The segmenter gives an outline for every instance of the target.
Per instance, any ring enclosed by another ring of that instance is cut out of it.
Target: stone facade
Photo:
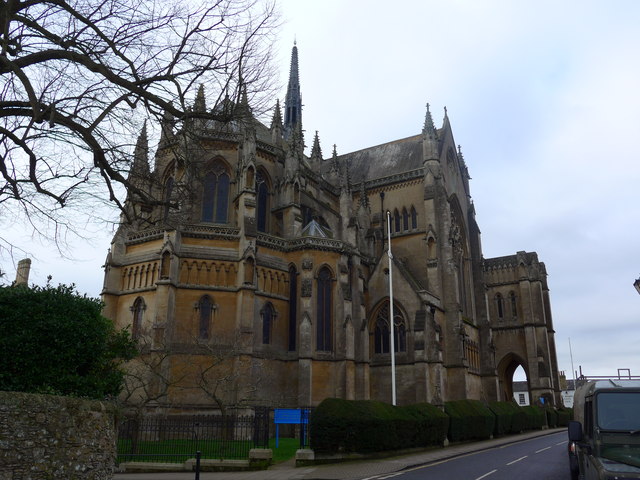
[[[115,409],[112,405],[101,402],[74,398],[13,392],[0,392],[0,480],[50,480],[55,479],[84,480],[101,480],[113,478],[116,456]]]
[[[207,110],[204,87],[197,94],[194,111],[235,111],[233,122],[196,121],[177,130],[166,120],[151,169],[145,132],[140,136],[129,178],[158,201],[142,202],[132,194],[126,202],[133,222],[124,222],[116,234],[107,258],[104,289],[105,314],[123,328],[129,327],[142,346],[143,355],[130,365],[131,376],[124,401],[145,409],[204,410],[251,404],[290,407],[315,405],[327,397],[391,401],[390,325],[394,323],[397,400],[402,404],[471,398],[489,400],[504,399],[510,379],[497,370],[504,356],[511,355],[509,339],[497,346],[489,297],[502,286],[488,283],[470,190],[467,164],[456,144],[446,110],[441,128],[436,128],[428,106],[420,134],[352,153],[323,157],[317,131],[308,157],[304,152],[297,47],[294,46],[283,122],[278,102],[269,128],[254,118],[245,99],[234,105],[228,100]],[[554,397],[558,390],[554,348],[544,270],[539,268],[533,281],[520,280],[517,301],[534,316],[536,327],[520,321],[518,335],[533,351],[518,349],[515,357],[533,378],[534,394]],[[537,347],[541,346],[547,375],[539,379]],[[393,280],[393,310],[389,301],[390,272]],[[389,230],[393,259],[390,265],[387,253]],[[526,296],[525,288],[533,288],[540,295]]]

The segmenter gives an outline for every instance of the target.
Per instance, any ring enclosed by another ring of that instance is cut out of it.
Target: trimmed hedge
[[[459,400],[455,401],[445,402],[445,412],[450,416],[450,423],[448,439],[452,442],[457,442],[475,439],[485,439],[490,438],[494,430],[495,420],[495,416],[480,400]]]
[[[446,402],[444,412],[438,407],[425,403],[400,407],[377,401],[356,401],[331,398],[323,401],[313,412],[310,419],[311,446],[317,453],[365,453],[442,445],[444,441],[459,442],[489,438],[493,435],[497,436],[544,428],[547,424],[551,427],[567,426],[572,411],[564,409],[541,408],[537,406],[520,407],[514,402],[493,402],[486,406],[478,400],[463,400]]]
[[[489,408],[496,417],[495,427],[493,433],[494,436],[500,436],[514,433],[518,433],[524,430],[525,422],[525,414],[515,402],[510,401],[508,402],[492,402],[489,404]]]
[[[438,408],[428,404],[422,404],[405,407],[396,407],[382,402],[372,401],[354,401],[331,398],[323,401],[313,412],[310,419],[311,447],[318,452],[345,453],[358,452],[363,453],[435,445],[441,445],[446,437],[448,417]]]
[[[520,407],[525,414],[525,423],[524,430],[533,430],[542,429],[545,425],[546,416],[545,414],[545,410],[536,406],[524,406]]]
[[[557,426],[558,427],[564,427],[568,426],[569,421],[572,419],[572,410],[570,409],[565,408],[561,408],[557,410],[558,419]]]

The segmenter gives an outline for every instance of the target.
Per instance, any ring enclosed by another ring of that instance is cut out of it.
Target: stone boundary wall
[[[84,480],[97,480],[112,479],[116,460],[115,406],[105,402],[67,397],[11,392],[0,392],[0,480],[51,480],[55,479]]]

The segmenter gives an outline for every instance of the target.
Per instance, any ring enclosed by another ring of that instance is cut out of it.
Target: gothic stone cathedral
[[[298,71],[298,50],[294,45],[283,121],[278,103],[268,128],[253,117],[246,98],[232,105],[230,101],[213,109],[235,107],[245,118],[229,122],[195,121],[177,132],[164,121],[152,171],[148,163],[146,131],[138,139],[131,175],[138,174],[138,183],[160,201],[157,206],[139,205],[130,196],[127,207],[140,210],[143,221],[123,223],[114,237],[107,260],[103,295],[106,315],[122,328],[129,328],[141,345],[141,356],[128,367],[133,373],[124,400],[158,411],[199,411],[253,405],[287,407],[312,406],[329,397],[391,401],[390,328],[394,328],[397,398],[399,404],[426,402],[441,405],[444,401],[468,398],[488,401],[510,399],[513,372],[521,364],[527,373],[532,400],[559,401],[558,371],[545,267],[532,252],[496,258],[483,259],[465,159],[455,145],[446,109],[442,128],[435,128],[429,108],[420,134],[351,153],[323,158],[316,131],[309,157],[303,153],[302,109]],[[205,89],[200,88],[193,109],[206,112]],[[391,267],[394,319],[390,319],[389,274]],[[387,256],[388,226],[391,232],[392,264]]]

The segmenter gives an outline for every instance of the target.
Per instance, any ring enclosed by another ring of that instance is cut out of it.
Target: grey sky
[[[328,157],[335,142],[339,154],[418,134],[421,130],[427,101],[439,126],[446,105],[456,141],[460,144],[472,178],[471,190],[481,231],[485,257],[508,255],[520,250],[536,251],[548,269],[559,367],[570,375],[568,337],[572,343],[575,369],[580,364],[587,375],[610,374],[622,367],[640,375],[640,297],[631,284],[640,274],[638,255],[639,212],[636,206],[640,180],[640,161],[637,145],[640,121],[640,1],[591,1],[587,0],[516,2],[511,0],[323,1],[281,0],[284,25],[277,44],[283,100],[293,39],[298,43],[306,143],[309,147],[318,129],[324,156]],[[97,296],[102,284],[101,268],[112,232],[104,230],[92,235],[94,246],[74,242],[71,253],[80,260],[71,264],[56,260],[57,252],[51,247],[24,243],[35,256],[31,281],[42,285],[50,273],[54,283],[75,283],[80,291]],[[3,262],[9,277],[15,274],[10,264]],[[23,230],[14,228],[12,238],[19,238]]]

